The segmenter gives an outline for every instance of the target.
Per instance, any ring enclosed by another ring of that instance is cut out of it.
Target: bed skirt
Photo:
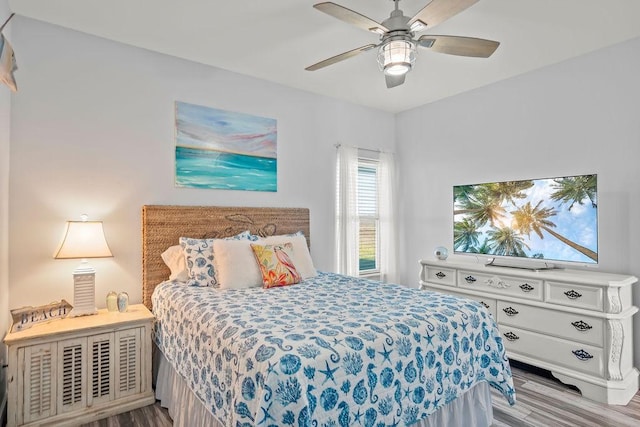
[[[161,352],[154,346],[154,368],[155,390],[156,399],[160,401],[161,406],[168,409],[169,414],[173,420],[173,425],[177,427],[206,426],[215,426],[224,427],[205,407],[190,389],[182,378],[173,368]],[[493,414],[490,387],[487,382],[480,382],[462,395],[427,418],[414,425],[421,427],[461,426],[470,427],[489,427],[493,421]]]

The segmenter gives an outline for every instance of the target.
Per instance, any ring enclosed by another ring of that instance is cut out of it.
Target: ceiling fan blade
[[[383,33],[389,31],[383,25],[371,19],[352,10],[334,3],[332,2],[324,2],[313,5],[313,7],[321,11],[338,19],[365,30],[379,33]]]
[[[460,56],[487,58],[493,54],[500,44],[499,42],[483,39],[467,37],[439,35],[423,35],[417,41],[420,46],[441,53]]]
[[[305,70],[310,71],[314,71],[336,63],[355,56],[360,53],[371,49],[376,47],[377,45],[373,44],[369,44],[340,54],[319,62],[310,66],[305,68]]]
[[[419,21],[431,28],[440,23],[456,15],[479,1],[480,0],[433,0],[422,9],[409,21],[410,27],[414,22]]]
[[[403,84],[405,80],[406,74],[405,72],[405,74],[397,75],[393,75],[385,74],[385,79],[387,88],[392,88]]]

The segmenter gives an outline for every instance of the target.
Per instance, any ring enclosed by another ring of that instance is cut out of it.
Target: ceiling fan
[[[403,84],[407,73],[411,70],[415,61],[417,46],[452,55],[487,58],[498,48],[499,42],[483,39],[467,37],[440,35],[423,35],[414,40],[414,33],[431,28],[468,8],[480,0],[432,0],[413,17],[406,17],[398,6],[399,0],[394,0],[395,7],[388,18],[380,23],[349,9],[332,2],[315,3],[314,8],[343,21],[360,28],[380,35],[380,43],[366,45],[337,55],[307,67],[307,71],[314,71],[347,59],[374,48],[378,48],[378,64],[384,73],[387,87],[391,88]]]

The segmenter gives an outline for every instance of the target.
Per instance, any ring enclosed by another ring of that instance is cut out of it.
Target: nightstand
[[[8,347],[9,362],[8,373],[8,426],[51,425],[78,425],[155,403],[151,382],[151,336],[153,316],[143,304],[131,305],[126,313],[101,311],[96,315],[68,318],[34,326],[26,330],[7,334],[4,341]]]

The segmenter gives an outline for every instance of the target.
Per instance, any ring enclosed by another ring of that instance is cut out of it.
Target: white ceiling
[[[314,9],[312,5],[322,0],[77,0],[9,0],[10,9],[18,14],[109,39],[316,93],[391,112],[398,112],[441,99],[639,36],[640,0],[482,0],[453,18],[421,34],[440,34],[476,37],[500,41],[501,45],[491,58],[485,59],[458,57],[420,49],[414,68],[408,75],[404,85],[391,89],[386,88],[383,73],[378,70],[375,49],[315,72],[304,71],[306,66],[351,49],[377,41],[377,35],[356,28]],[[387,18],[393,7],[392,0],[334,0],[339,4],[379,22]],[[400,7],[406,16],[412,16],[430,0],[401,0]]]

